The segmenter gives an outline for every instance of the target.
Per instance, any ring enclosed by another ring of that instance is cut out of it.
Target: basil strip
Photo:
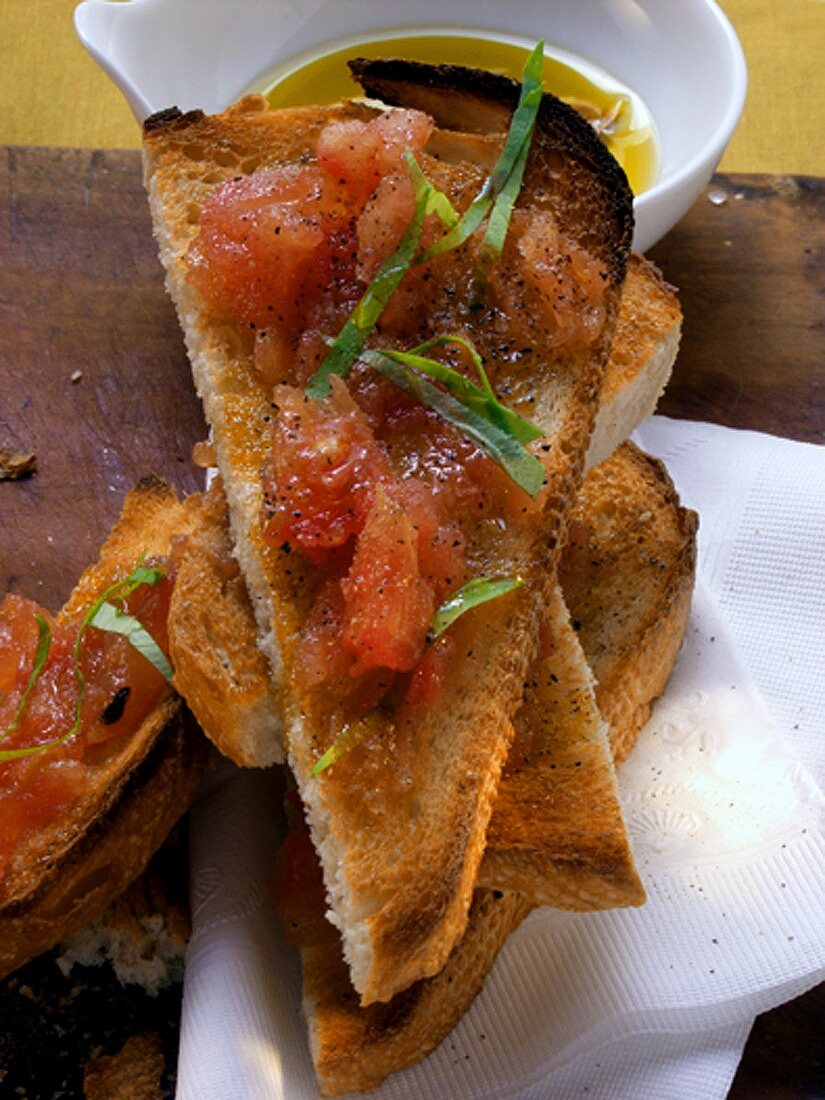
[[[480,307],[489,274],[496,261],[500,257],[508,229],[513,207],[520,191],[529,150],[529,141],[523,146],[512,172],[504,188],[494,203],[483,239],[478,252],[472,282],[469,307],[472,311]]]
[[[433,338],[420,345],[410,349],[410,353],[419,355],[435,347],[440,347],[450,343],[463,347],[470,356],[481,379],[484,390],[490,397],[496,400],[495,394],[491,386],[481,357],[470,340],[454,334],[449,334]]]
[[[331,766],[346,753],[379,728],[383,717],[378,712],[373,712],[345,727],[342,732],[311,768],[310,775],[315,777]]]
[[[36,754],[64,743],[74,737],[80,730],[82,718],[82,707],[85,697],[86,681],[81,664],[83,636],[87,627],[91,625],[103,606],[112,599],[125,599],[137,588],[143,585],[155,585],[165,574],[163,569],[139,565],[132,573],[113,584],[89,607],[81,621],[73,647],[74,673],[77,692],[73,723],[67,732],[56,739],[34,746],[0,751],[0,762],[6,761]],[[42,621],[48,631],[48,625],[38,614],[39,642],[34,665],[21,704],[24,703],[41,672],[47,656],[51,636],[49,631],[48,641],[41,658],[41,644],[43,637]],[[2,736],[12,732],[22,713],[21,705],[13,723]]]
[[[311,397],[322,398],[328,395],[330,390],[329,376],[335,374],[345,379],[364,346],[365,341],[386,305],[409,268],[417,251],[431,193],[435,189],[428,183],[417,195],[414,214],[398,246],[383,263],[331,346],[331,350],[310,380],[305,392]]]
[[[103,604],[113,599],[125,599],[140,586],[145,585],[153,586],[165,575],[162,569],[144,566],[142,564],[126,577],[114,583],[90,606],[81,622],[75,642],[73,653],[75,664],[75,678],[78,690],[73,727],[66,736],[52,743],[56,744],[78,733],[81,725],[81,715],[86,683],[81,664],[82,641],[86,628],[91,624]]]
[[[362,358],[397,386],[461,430],[478,444],[522,488],[532,497],[536,497],[544,484],[545,471],[541,462],[533,455],[508,431],[488,419],[484,412],[480,412],[440,389],[404,364],[377,352],[366,352]],[[463,385],[472,386],[462,375],[458,375]],[[451,371],[442,364],[437,365],[445,371]]]
[[[390,349],[364,352],[361,359],[380,371],[381,366],[375,356],[383,357],[415,369],[441,382],[454,397],[481,417],[510,435],[520,443],[528,443],[542,437],[543,431],[499,402],[490,386],[479,356],[478,363],[486,388],[479,388],[462,374],[442,362],[416,354],[418,348],[408,353]]]
[[[480,226],[503,192],[506,196],[502,201],[497,222],[504,218],[503,234],[506,235],[509,212],[519,192],[534,127],[542,95],[542,78],[544,51],[544,41],[539,41],[525,63],[519,101],[513,114],[504,145],[497,161],[478,194],[453,228],[419,256],[417,262],[426,262],[464,243]],[[494,231],[493,241],[497,240],[500,229]]]
[[[425,212],[425,217],[430,214],[437,216],[444,226],[449,229],[453,228],[459,220],[458,214],[448,196],[433,185],[424,174],[409,147],[404,154],[405,160],[407,164],[416,202],[424,194],[426,203]]]
[[[33,665],[24,690],[19,701],[12,721],[0,736],[1,740],[12,734],[17,727],[28,700],[29,696],[39,677],[49,653],[51,642],[51,630],[45,617],[36,612],[35,617],[38,628],[38,638]]]
[[[163,676],[166,681],[171,683],[174,673],[170,663],[157,643],[137,618],[119,609],[107,601],[102,604],[89,625],[97,629],[123,636],[132,646],[143,657]]]
[[[463,614],[475,607],[513,591],[525,585],[524,579],[519,576],[514,577],[494,578],[486,576],[479,576],[470,581],[448,598],[434,614],[428,633],[430,640],[438,637]]]
[[[496,196],[478,253],[471,294],[470,308],[475,310],[479,307],[489,273],[496,260],[501,254],[508,229],[512,211],[521,188],[536,119],[542,98],[543,43],[539,45],[531,54],[525,66],[519,103],[514,114],[508,138],[512,135],[521,145],[505,182]]]

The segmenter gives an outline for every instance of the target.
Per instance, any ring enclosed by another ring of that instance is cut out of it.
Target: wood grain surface
[[[201,482],[189,459],[192,444],[205,435],[175,316],[163,289],[135,152],[9,148],[2,150],[2,226],[0,240],[0,446],[37,454],[37,473],[24,481],[0,483],[0,588],[30,596],[56,610],[118,513],[123,494],[143,474],[153,469],[189,492]],[[825,440],[822,380],[825,358],[825,182],[809,178],[718,176],[687,217],[651,254],[679,289],[686,316],[683,347],[661,410],[669,415],[756,429],[807,441]],[[730,1094],[738,1099],[824,1096],[825,1084],[820,1049],[824,999],[820,989],[758,1020]]]

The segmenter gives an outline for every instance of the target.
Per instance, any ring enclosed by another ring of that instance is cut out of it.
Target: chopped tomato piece
[[[306,297],[318,296],[331,280],[332,258],[332,233],[343,228],[352,217],[346,194],[314,165],[287,165],[266,168],[223,184],[202,207],[199,235],[188,257],[190,278],[211,305],[228,312],[239,321],[261,327],[276,326],[290,334],[304,314]]]
[[[449,591],[459,587],[463,580],[465,567],[465,539],[458,525],[445,517],[433,490],[418,478],[409,478],[398,483],[393,492],[393,497],[403,505],[417,534],[417,550],[421,574],[432,584],[436,602],[440,602]]]
[[[356,675],[376,666],[405,672],[415,666],[423,647],[428,625],[435,608],[433,585],[421,577],[418,556],[418,535],[408,514],[401,505],[392,500],[384,487],[378,486],[374,503],[356,547],[352,565],[341,585],[346,603],[346,614],[342,643],[358,660],[351,673]]]
[[[267,540],[277,545],[294,544],[314,561],[322,561],[331,550],[342,546],[362,529],[372,505],[377,483],[391,480],[389,467],[368,423],[341,380],[333,377],[330,396],[318,402],[293,387],[279,386],[274,393],[280,411],[274,429],[271,467],[265,475],[265,497],[268,516],[263,530]]]
[[[358,276],[365,283],[370,282],[384,261],[400,243],[415,210],[415,199],[408,174],[392,173],[382,179],[359,217],[357,225],[358,241]]]
[[[91,766],[88,756],[94,745],[131,733],[142,722],[167,686],[162,676],[124,637],[89,626],[84,630],[80,652],[80,668],[85,682],[79,731],[63,743],[26,756],[0,762],[0,879],[24,838],[49,823],[76,801],[86,787]],[[72,730],[76,717],[78,682],[75,648],[80,618],[55,625],[48,614],[34,602],[8,595],[0,606],[0,750],[36,747],[57,740]],[[136,617],[164,651],[167,647],[166,619],[174,578],[169,572],[156,585],[138,587],[124,603],[124,610]],[[13,725],[34,664],[38,634],[35,615],[42,614],[50,624],[51,641],[47,657],[22,710]]]
[[[418,707],[431,708],[437,704],[444,686],[445,679],[454,654],[454,641],[448,634],[435,640],[427,649],[412,674],[410,682],[396,719],[401,723],[413,709]]]
[[[313,943],[333,930],[325,918],[326,907],[324,883],[319,858],[305,827],[289,832],[278,852],[270,879],[270,887],[287,940],[297,945]]]
[[[423,149],[433,129],[433,121],[427,114],[414,110],[389,110],[368,121],[352,120],[331,123],[323,129],[319,136],[316,150],[319,164],[333,180],[346,187],[357,203],[363,204],[374,191],[383,177],[396,170],[401,164],[405,150],[409,148],[416,156]]]
[[[590,344],[598,337],[604,325],[605,315],[603,300],[607,277],[601,265],[584,249],[562,236],[550,212],[528,214],[518,211],[513,214],[514,237],[523,262],[521,268],[526,284],[535,291],[552,326],[553,342],[558,345],[574,342]]]
[[[18,687],[23,690],[33,664],[37,647],[38,631],[35,615],[40,611],[51,625],[51,617],[32,601],[14,594],[7,594],[0,605],[0,691],[4,694],[12,692]]]

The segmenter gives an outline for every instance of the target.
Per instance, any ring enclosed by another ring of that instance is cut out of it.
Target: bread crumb
[[[14,452],[0,445],[0,480],[19,480],[31,476],[36,472],[37,464],[36,454],[32,452]]]
[[[78,383],[82,379],[83,375],[80,370],[75,370],[70,377],[70,381],[74,384]]]
[[[161,879],[150,871],[141,876],[102,916],[62,942],[56,961],[64,976],[68,976],[74,965],[98,966],[109,960],[122,985],[138,984],[151,996],[156,996],[161,988],[182,979],[184,953],[190,930],[189,918],[184,906],[169,899]]]

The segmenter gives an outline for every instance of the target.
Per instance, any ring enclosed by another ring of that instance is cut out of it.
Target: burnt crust
[[[199,123],[205,116],[203,110],[197,109],[184,113],[175,105],[158,111],[149,116],[143,123],[143,132],[148,133],[173,128],[180,128]]]
[[[422,109],[432,115],[438,127],[447,130],[484,133],[498,120],[498,126],[504,130],[519,100],[520,84],[511,78],[485,70],[454,65],[435,65],[399,59],[375,59],[356,58],[348,62],[351,72],[367,94],[392,106]],[[561,153],[566,163],[580,165],[598,182],[607,216],[613,222],[612,247],[601,257],[608,266],[611,281],[618,286],[624,281],[633,231],[633,195],[624,171],[585,119],[571,107],[550,93],[544,93],[539,110],[525,182],[531,170],[550,174],[549,168]]]

